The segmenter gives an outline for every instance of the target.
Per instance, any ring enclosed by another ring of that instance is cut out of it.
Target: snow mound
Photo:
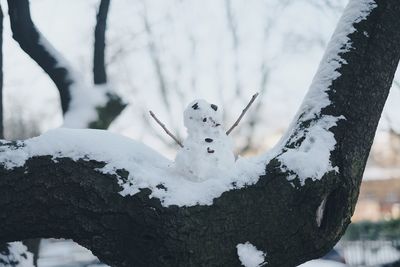
[[[16,147],[3,140],[3,146],[0,146],[0,162],[5,168],[10,169],[23,166],[28,159],[37,156],[51,155],[54,161],[66,157],[76,161],[80,159],[87,160],[96,160],[107,164],[97,171],[117,175],[118,181],[122,188],[120,194],[124,196],[137,194],[142,188],[148,188],[152,191],[150,197],[159,198],[164,206],[175,205],[181,206],[206,205],[212,205],[213,199],[218,197],[224,192],[256,183],[261,175],[265,173],[265,158],[240,158],[234,163],[234,167],[227,172],[221,173],[215,173],[215,179],[210,179],[200,182],[193,182],[175,168],[174,163],[147,146],[128,138],[104,130],[59,128],[49,131],[38,137],[16,142]],[[130,173],[126,178],[121,177],[115,172],[120,169],[124,169]]]
[[[0,260],[1,266],[6,267],[11,267],[15,266],[22,267],[34,267],[33,260],[33,254],[27,250],[27,247],[21,242],[11,242],[7,244],[8,248],[8,253],[2,254],[0,254]]]
[[[248,267],[258,267],[263,266],[266,264],[265,259],[266,253],[263,252],[259,250],[253,245],[249,242],[245,242],[247,243],[237,245],[237,252],[240,260],[243,266]]]
[[[184,175],[189,179],[197,182],[229,175],[235,164],[235,157],[233,153],[233,145],[230,137],[226,135],[225,131],[222,126],[222,114],[216,105],[208,103],[207,101],[200,99],[190,103],[184,112],[184,124],[187,129],[188,137],[183,143],[184,147],[178,151],[175,161],[175,165],[176,170]]]

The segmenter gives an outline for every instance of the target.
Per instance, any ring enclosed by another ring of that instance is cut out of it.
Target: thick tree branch
[[[335,184],[329,187],[325,186],[324,192],[328,197],[326,216],[330,219],[325,220],[326,224],[348,225],[357,200],[359,189],[365,166],[384,104],[388,95],[400,57],[400,23],[398,16],[400,5],[399,1],[376,1],[377,6],[366,19],[354,24],[355,31],[349,35],[351,48],[343,48],[340,54],[342,62],[337,70],[340,76],[333,80],[327,93],[331,103],[322,109],[320,114],[316,114],[310,119],[302,119],[309,116],[313,107],[308,106],[307,99],[313,99],[313,92],[309,92],[305,102],[305,107],[299,114],[293,130],[289,135],[285,148],[289,150],[294,146],[300,146],[307,138],[307,134],[300,134],[310,130],[310,126],[317,124],[330,116],[337,118],[343,118],[337,121],[337,126],[330,128],[337,143],[330,156],[333,166],[337,166],[339,171],[333,180]],[[346,227],[342,227],[337,233],[338,239]]]
[[[60,62],[56,55],[46,47],[46,41],[33,23],[30,13],[29,2],[28,0],[7,0],[11,27],[13,34],[13,38],[18,42],[20,46],[49,76],[53,81],[59,91],[63,113],[65,113],[68,109],[71,98],[70,86],[74,83],[69,72],[69,68],[63,64],[65,62]]]
[[[39,237],[58,237],[71,238],[93,251],[103,262],[116,266],[240,266],[235,245],[248,241],[264,252],[269,266],[292,267],[313,258],[321,256],[331,249],[344,232],[353,211],[366,161],[375,132],[400,56],[400,2],[396,0],[377,0],[376,5],[370,0],[353,0],[347,9],[330,44],[309,92],[292,126],[283,140],[272,152],[257,159],[265,165],[265,173],[255,181],[249,180],[246,187],[238,185],[214,198],[212,205],[165,206],[154,194],[163,190],[167,193],[174,189],[162,183],[146,187],[139,177],[159,170],[159,157],[152,153],[140,153],[136,144],[126,150],[125,145],[116,146],[121,150],[131,151],[126,155],[116,154],[114,146],[108,150],[94,151],[98,147],[79,142],[80,130],[69,132],[70,138],[61,131],[33,140],[14,143],[2,143],[0,147],[0,229],[0,242]],[[117,142],[117,135],[99,139],[100,132],[93,132],[94,142],[100,147]],[[108,160],[98,160],[106,155],[112,155],[115,162],[124,162],[126,167],[110,168]],[[123,196],[121,192],[130,188],[138,189],[133,195]],[[167,169],[159,173],[160,181],[166,181]],[[180,192],[185,195],[193,192]],[[60,147],[64,141],[68,144]],[[40,153],[35,154],[36,147]]]

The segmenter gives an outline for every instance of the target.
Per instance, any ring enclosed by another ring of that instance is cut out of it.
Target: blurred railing
[[[372,267],[385,266],[385,264],[389,264],[400,260],[400,238],[396,240],[369,240],[347,241],[340,241],[336,248],[344,257],[348,266],[353,266],[362,267],[360,266]]]

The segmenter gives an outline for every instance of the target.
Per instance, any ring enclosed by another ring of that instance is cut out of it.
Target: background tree
[[[96,25],[94,51],[94,62],[93,73],[95,86],[86,86],[79,75],[62,56],[47,40],[39,31],[31,19],[28,0],[11,0],[6,3],[8,3],[10,22],[14,38],[25,52],[48,74],[55,84],[60,94],[61,104],[64,115],[64,126],[84,128],[88,127],[106,129],[115,117],[119,115],[126,105],[122,101],[115,93],[107,87],[107,81],[104,62],[104,51],[105,47],[104,42],[109,1],[101,1],[97,17],[98,25]]]
[[[105,51],[105,37],[107,17],[110,0],[101,0],[98,10],[97,19],[94,35],[93,72],[94,88],[85,85],[81,79],[59,52],[47,41],[34,24],[31,18],[28,0],[17,0],[8,2],[8,10],[13,36],[20,46],[49,76],[56,86],[60,94],[62,112],[67,117],[64,126],[106,129],[115,118],[119,115],[126,105],[118,95],[109,88],[104,57]],[[38,125],[33,122],[22,119],[23,110],[15,110],[23,108],[19,106],[13,109],[20,115],[9,121],[7,131],[7,140],[24,139],[39,135]],[[33,254],[33,263],[36,267],[39,251],[40,239],[31,239],[23,242]],[[3,126],[2,99],[0,94],[0,137],[3,138]],[[12,251],[7,251],[10,246],[4,245],[5,254],[10,253],[12,259]],[[2,92],[2,70],[0,76],[0,93]],[[17,266],[19,262],[11,260],[8,264]],[[3,15],[0,11],[1,21],[0,26],[2,30]],[[2,58],[2,53],[0,53],[0,70]]]

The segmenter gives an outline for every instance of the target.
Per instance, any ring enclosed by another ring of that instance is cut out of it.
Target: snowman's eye
[[[206,122],[207,120],[207,118],[203,118],[203,122]]]
[[[215,111],[217,111],[218,107],[217,105],[213,104],[211,104],[211,108]]]
[[[198,103],[196,102],[193,106],[192,104],[192,108],[195,110],[196,110],[200,107],[198,107]]]

